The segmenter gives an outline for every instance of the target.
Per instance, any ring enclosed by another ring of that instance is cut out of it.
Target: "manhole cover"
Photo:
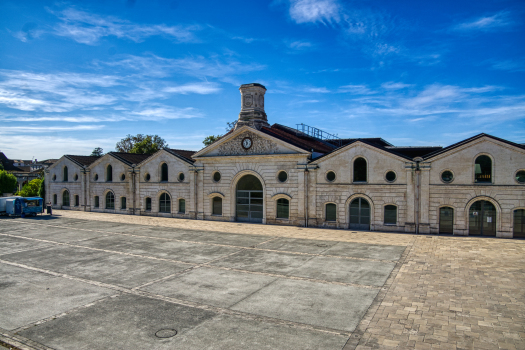
[[[159,338],[169,338],[174,336],[177,334],[177,330],[173,329],[161,329],[155,333],[155,336]]]

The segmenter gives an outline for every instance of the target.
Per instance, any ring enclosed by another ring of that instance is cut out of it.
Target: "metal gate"
[[[350,223],[349,228],[359,230],[370,230],[370,206],[368,202],[363,198],[355,198],[350,204]]]
[[[469,235],[477,235],[492,236],[496,236],[496,210],[494,206],[491,202],[482,200],[476,202],[470,207],[469,212]]]
[[[439,211],[439,233],[443,233],[452,234],[453,232],[453,217],[454,213],[453,208],[449,207],[442,207]]]
[[[257,177],[250,175],[245,175],[238,181],[236,192],[236,221],[247,222],[262,223],[263,215],[263,189],[262,184]]]

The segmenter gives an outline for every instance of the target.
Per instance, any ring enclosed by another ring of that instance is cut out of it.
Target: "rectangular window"
[[[151,199],[152,198],[146,198],[146,211],[151,211],[152,206]]]
[[[185,199],[179,199],[179,213],[185,213]]]
[[[95,196],[94,199],[94,206],[95,208],[99,208],[99,196]]]
[[[330,203],[326,205],[326,221],[336,221],[337,216],[336,209],[337,208],[335,204],[331,203]]]
[[[53,204],[56,205],[57,205],[57,194],[54,194],[53,197]]]
[[[218,197],[214,197],[213,200],[212,216],[213,215],[222,215],[222,198]]]
[[[289,203],[288,199],[282,198],[277,200],[277,218],[282,219],[289,219]]]
[[[77,195],[75,195],[75,206],[77,206],[78,208],[79,204],[79,196]]]
[[[391,225],[396,225],[397,223],[397,207],[393,205],[386,205],[384,208],[384,224]]]
[[[121,209],[124,210],[126,209],[126,197],[121,197]]]

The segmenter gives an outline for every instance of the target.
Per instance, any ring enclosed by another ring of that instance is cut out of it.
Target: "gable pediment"
[[[218,142],[198,152],[194,157],[211,157],[234,156],[268,155],[291,154],[308,154],[308,152],[288,143],[249,127],[242,127]],[[251,143],[251,147],[243,147],[243,141],[248,138]]]

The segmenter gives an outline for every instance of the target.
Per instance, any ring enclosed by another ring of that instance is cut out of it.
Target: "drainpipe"
[[[416,181],[415,202],[416,200],[415,207],[416,214],[415,217],[415,223],[416,227],[415,228],[416,234],[419,234],[420,209],[420,190],[421,192],[420,183],[420,178],[421,174],[420,165],[420,160],[416,160],[416,170],[415,168],[416,176]]]
[[[132,171],[131,176],[132,174],[132,197],[133,195],[132,204],[132,212],[133,216],[135,214],[136,198],[136,185],[135,180],[136,182],[136,177],[135,168],[136,164],[132,164],[131,167],[132,167]]]
[[[308,212],[309,208],[308,201],[308,178],[309,176],[308,165],[305,165],[305,170],[304,174],[305,178],[305,227],[308,227]]]

